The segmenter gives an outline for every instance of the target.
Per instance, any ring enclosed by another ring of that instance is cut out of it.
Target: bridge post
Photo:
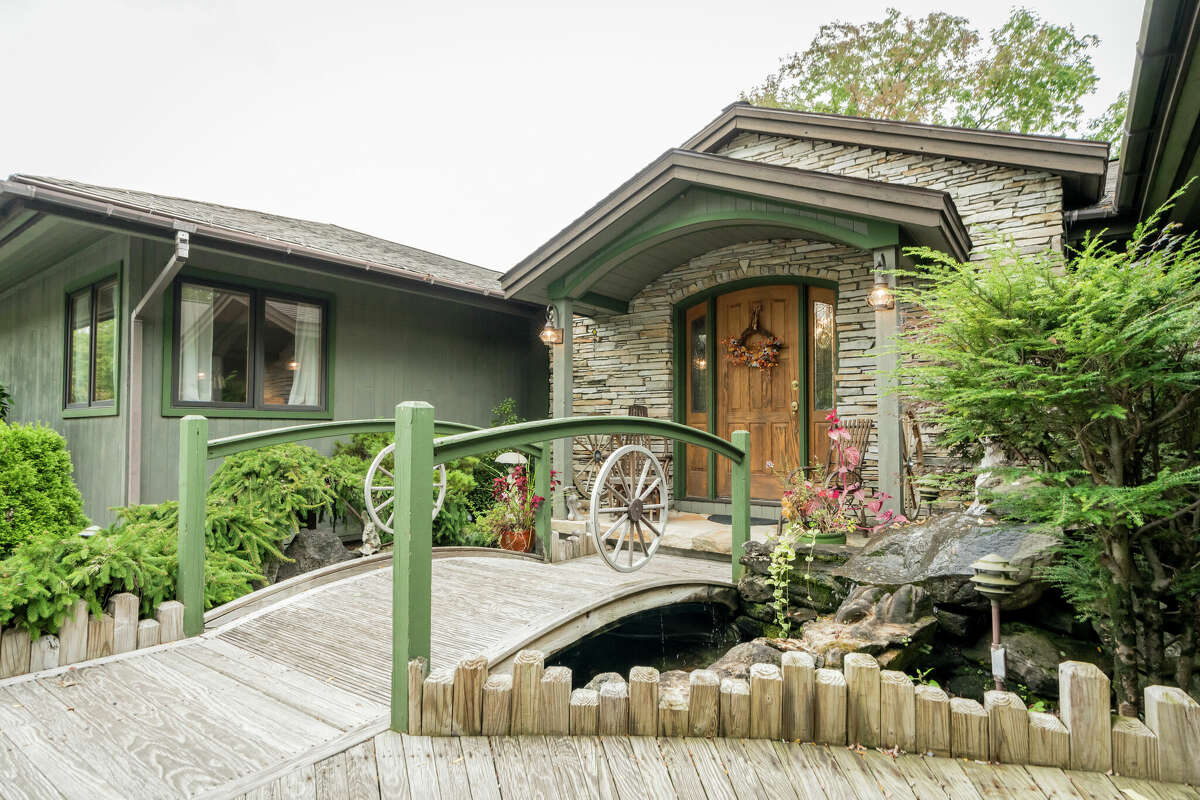
[[[184,605],[183,631],[187,637],[203,633],[204,624],[206,515],[208,421],[203,416],[187,415],[181,420],[180,433],[178,482],[179,497],[177,555],[178,562],[176,599]]]
[[[406,732],[408,725],[408,662],[415,658],[431,659],[432,501],[430,483],[433,465],[434,409],[428,402],[408,401],[397,405],[395,411],[394,493],[395,501],[393,556],[393,636],[391,702],[391,729],[398,732]]]
[[[751,482],[750,443],[750,432],[743,430],[738,430],[731,433],[730,442],[744,454],[741,463],[733,463],[731,473],[732,524],[731,537],[732,579],[736,584],[742,575],[743,569],[740,559],[744,553],[745,545],[749,538]]]
[[[544,561],[548,563],[553,562],[553,533],[551,523],[551,511],[553,499],[552,480],[552,454],[551,442],[547,441],[537,446],[541,454],[533,459],[534,493],[544,498],[543,503],[535,513],[535,531],[542,548]]]

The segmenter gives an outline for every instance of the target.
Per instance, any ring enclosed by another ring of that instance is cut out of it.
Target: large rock
[[[1108,661],[1097,649],[1095,644],[1059,635],[1021,623],[1003,623],[1001,627],[1001,643],[1005,650],[1007,681],[1022,684],[1033,694],[1053,698],[1058,698],[1058,664],[1063,661],[1087,661],[1095,664],[1107,673],[1111,669]],[[989,631],[981,637],[972,648],[962,651],[965,658],[984,667],[990,674],[991,636]]]
[[[873,539],[861,552],[833,570],[833,575],[852,582],[894,588],[907,584],[914,584],[924,589],[937,605],[955,605],[982,610],[988,608],[989,602],[978,594],[970,580],[973,574],[971,564],[988,553],[997,553],[1019,569],[1015,577],[1021,584],[1013,595],[1006,597],[1001,604],[1006,609],[1026,608],[1038,600],[1046,587],[1032,578],[1033,572],[1052,561],[1056,537],[1036,531],[1031,526],[1004,522],[993,516],[959,512],[938,516],[923,524],[899,528]]]
[[[931,642],[937,626],[932,603],[927,593],[919,587],[905,584],[892,593],[876,586],[861,586],[854,590],[832,618],[820,618],[804,625],[799,639],[793,640],[795,647],[810,653],[824,667],[838,667],[846,653],[861,652],[873,655],[885,668],[905,670],[919,659],[921,648]]]
[[[723,678],[735,678],[748,680],[750,667],[757,663],[769,663],[777,666],[781,665],[782,654],[779,650],[767,644],[764,640],[757,639],[752,641],[739,644],[730,649],[717,661],[707,667]]]
[[[593,677],[583,688],[598,691],[606,683],[611,682],[626,683],[624,678],[621,674],[614,672],[604,672]]]
[[[323,567],[355,558],[357,554],[346,549],[341,540],[340,536],[328,528],[318,528],[314,530],[301,530],[283,552],[293,562],[281,564],[275,578],[277,582]]]

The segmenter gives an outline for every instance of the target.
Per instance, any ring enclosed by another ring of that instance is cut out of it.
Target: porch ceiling
[[[928,245],[965,260],[972,243],[949,197],[945,193],[680,150],[670,150],[501,277],[506,297],[540,303],[568,297],[584,312],[624,312],[629,300],[656,277],[702,253],[742,241],[771,238],[797,238],[838,242],[862,249],[900,244]]]

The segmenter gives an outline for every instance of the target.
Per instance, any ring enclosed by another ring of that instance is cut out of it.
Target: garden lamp
[[[499,454],[495,459],[496,463],[511,467],[525,464],[527,460],[522,454],[510,451]]]
[[[993,553],[985,556],[970,565],[975,573],[971,580],[977,591],[990,599],[992,618],[992,670],[997,691],[1004,691],[1005,665],[1004,651],[1000,642],[1000,628],[999,605],[1002,598],[1012,594],[1020,583],[1012,577],[1019,570],[997,554]]]

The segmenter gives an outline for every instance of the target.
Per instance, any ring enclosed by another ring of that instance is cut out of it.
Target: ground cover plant
[[[921,322],[908,328],[900,344],[905,356],[900,373],[909,395],[926,404],[930,420],[942,429],[941,441],[962,456],[977,462],[987,442],[1001,445],[1014,465],[1007,472],[1028,481],[1021,492],[997,498],[992,510],[1061,532],[1060,560],[1042,576],[1060,588],[1080,616],[1093,621],[1112,655],[1116,696],[1123,714],[1136,710],[1143,684],[1171,682],[1188,689],[1192,681],[1200,616],[1200,425],[1196,425],[1200,386],[1200,244],[1193,234],[1182,238],[1160,224],[1162,211],[1138,226],[1129,243],[1115,246],[1093,237],[1065,259],[1051,252],[1021,253],[1012,247],[999,247],[982,261],[963,264],[932,250],[912,250],[922,266],[901,276],[915,285],[899,292],[900,300],[920,310]]]

